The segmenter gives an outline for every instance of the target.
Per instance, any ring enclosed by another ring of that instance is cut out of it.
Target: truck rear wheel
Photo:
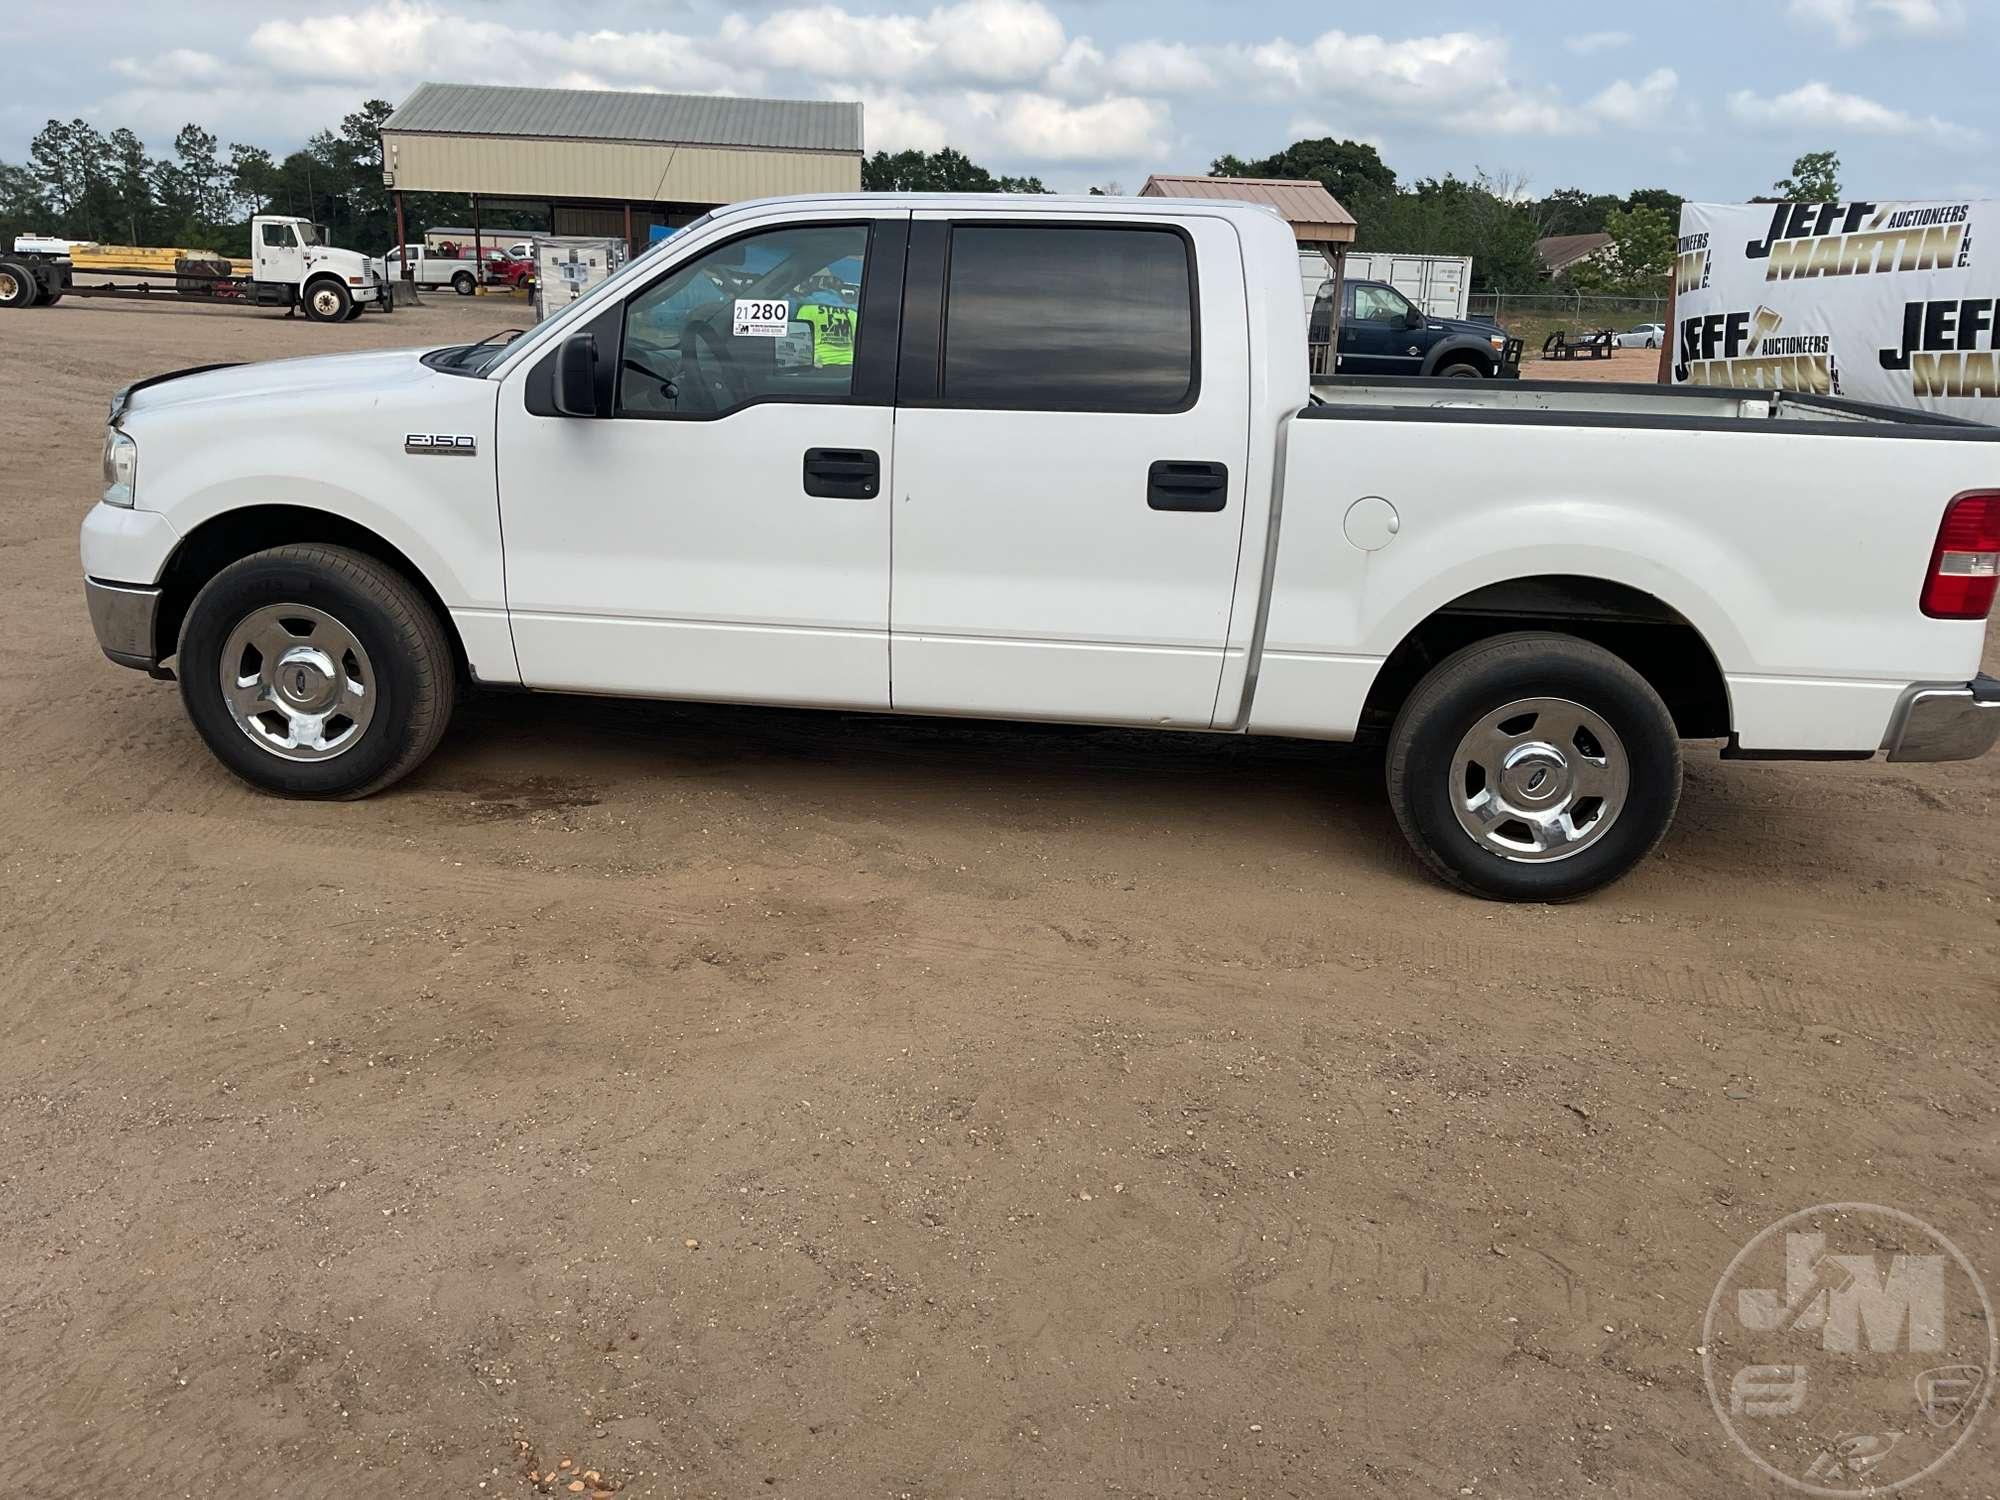
[[[329,277],[323,277],[307,284],[303,296],[303,307],[308,319],[329,323],[345,321],[353,304],[352,299],[345,285]]]
[[[461,270],[453,275],[451,283],[455,291],[462,296],[473,296],[476,289],[475,279],[470,272]]]
[[[1655,690],[1623,660],[1589,642],[1558,634],[1514,633],[1474,643],[1441,662],[1411,693],[1392,729],[1387,770],[1388,793],[1399,824],[1422,862],[1443,881],[1488,899],[1557,902],[1588,894],[1620,878],[1654,847],[1669,826],[1679,798],[1682,769],[1678,737],[1672,718]]]
[[[39,281],[31,269],[18,261],[0,261],[0,307],[17,308],[33,306],[39,297]]]
[[[211,750],[236,776],[265,791],[303,798],[359,798],[389,785],[419,766],[435,748],[451,716],[455,693],[454,659],[437,613],[409,580],[366,554],[330,545],[293,545],[259,552],[226,567],[203,587],[190,607],[178,644],[178,671],[186,712]]]

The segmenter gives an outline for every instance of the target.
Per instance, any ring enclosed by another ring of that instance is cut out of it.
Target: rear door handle
[[[803,484],[806,495],[823,498],[854,499],[874,498],[880,487],[880,459],[876,451],[827,448],[812,448],[805,451],[803,467]]]
[[[1226,464],[1201,461],[1158,460],[1149,467],[1147,498],[1148,506],[1157,511],[1197,512],[1219,512],[1226,508],[1228,472]]]

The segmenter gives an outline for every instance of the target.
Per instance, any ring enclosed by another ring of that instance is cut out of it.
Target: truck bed
[[[1384,377],[1329,376],[1312,380],[1312,402],[1300,415],[1315,418],[1365,417],[1371,420],[1461,421],[1552,426],[1742,430],[1746,424],[1784,423],[1783,432],[1949,439],[1956,441],[2000,441],[2000,427],[1933,413],[1797,392],[1649,384],[1546,381],[1486,382]]]

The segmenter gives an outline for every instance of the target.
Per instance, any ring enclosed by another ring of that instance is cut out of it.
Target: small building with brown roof
[[[1291,225],[1300,247],[1301,281],[1305,305],[1309,312],[1319,289],[1331,275],[1333,318],[1337,324],[1345,253],[1356,237],[1357,222],[1321,183],[1313,180],[1262,178],[1162,175],[1150,175],[1138,196],[1219,199],[1260,203],[1272,208]]]
[[[1536,251],[1546,275],[1555,277],[1579,264],[1604,257],[1613,244],[1612,236],[1604,233],[1544,237],[1536,242]]]

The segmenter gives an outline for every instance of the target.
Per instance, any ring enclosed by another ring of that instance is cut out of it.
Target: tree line
[[[331,242],[375,253],[395,241],[395,216],[389,189],[382,182],[379,130],[395,107],[373,98],[281,159],[263,147],[221,140],[193,122],[178,130],[170,152],[155,155],[134,131],[120,126],[105,133],[84,119],[50,120],[32,139],[25,164],[0,162],[0,247],[11,248],[16,235],[28,232],[114,244],[188,247],[245,257],[249,252],[249,219],[260,212],[299,216],[327,226]],[[471,204],[467,195],[405,194],[406,215],[412,235],[429,223],[464,222]]]
[[[193,122],[179,129],[169,153],[155,155],[130,128],[101,131],[85,119],[50,120],[32,140],[26,164],[0,163],[0,248],[24,231],[110,243],[184,246],[247,256],[250,216],[263,211],[301,216],[326,225],[333,243],[375,252],[395,238],[394,204],[381,176],[379,132],[394,106],[372,98],[280,159],[255,144],[227,143]],[[1477,291],[1527,293],[1549,286],[1536,243],[1547,236],[1607,233],[1610,250],[1567,271],[1559,285],[1570,291],[1663,296],[1669,279],[1682,199],[1667,188],[1638,188],[1622,196],[1565,188],[1532,198],[1523,180],[1448,173],[1404,183],[1369,143],[1327,137],[1301,140],[1267,157],[1247,160],[1228,153],[1212,161],[1209,174],[1318,180],[1357,218],[1356,249],[1471,256]],[[996,175],[951,147],[876,153],[863,162],[862,187],[869,191],[1047,192],[1040,177]],[[1772,189],[1780,198],[1835,202],[1840,196],[1838,156],[1820,151],[1802,156]],[[408,232],[469,218],[469,195],[406,194]],[[504,211],[492,214],[495,231],[538,226],[513,222]]]

